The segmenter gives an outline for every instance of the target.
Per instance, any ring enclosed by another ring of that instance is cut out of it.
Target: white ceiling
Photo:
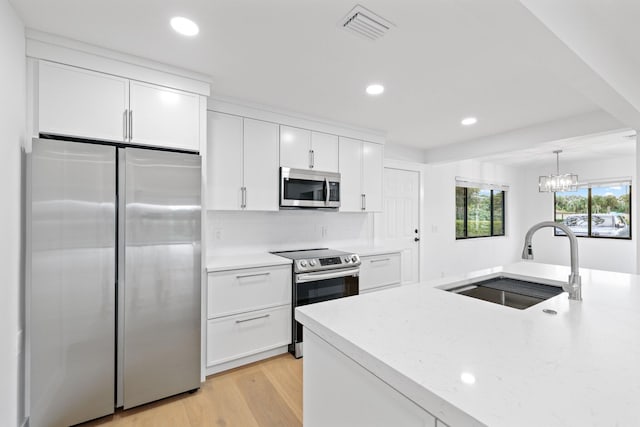
[[[560,155],[561,171],[563,162],[571,162],[593,160],[604,160],[612,158],[630,157],[635,158],[636,148],[635,133],[632,129],[619,132],[573,138],[539,144],[527,149],[509,152],[485,157],[478,160],[499,164],[512,166],[539,165],[545,164],[549,165],[549,172],[555,172],[556,156],[552,151],[563,150]]]
[[[579,92],[567,78],[566,65],[561,73],[555,71],[553,58],[573,54],[520,3],[514,0],[473,1],[469,0],[359,0],[363,5],[393,22],[397,26],[378,42],[364,40],[338,28],[337,23],[354,5],[356,1],[332,0],[120,0],[98,1],[76,0],[11,0],[28,27],[60,35],[207,74],[212,76],[214,93],[386,132],[388,142],[425,148],[477,138],[600,109],[597,105]],[[172,33],[167,21],[177,14],[194,19],[200,26],[201,34],[192,40]],[[384,82],[387,91],[381,97],[371,98],[364,94],[364,87],[371,81]],[[459,120],[470,115],[478,116],[478,125],[462,128]]]

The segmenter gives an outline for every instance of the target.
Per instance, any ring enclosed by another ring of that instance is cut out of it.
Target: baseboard
[[[207,367],[206,372],[207,376],[215,374],[262,360],[288,352],[288,347],[287,345],[280,347],[234,360],[216,365]]]

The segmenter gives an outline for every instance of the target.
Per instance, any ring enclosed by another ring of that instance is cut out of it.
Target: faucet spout
[[[576,237],[572,230],[564,224],[551,221],[545,221],[534,225],[527,231],[522,254],[522,259],[533,259],[532,238],[535,232],[542,228],[551,227],[561,229],[569,239],[570,245],[571,267],[571,272],[567,284],[563,285],[563,289],[569,293],[569,299],[582,301],[581,290],[581,278],[579,274],[578,249],[578,242]]]

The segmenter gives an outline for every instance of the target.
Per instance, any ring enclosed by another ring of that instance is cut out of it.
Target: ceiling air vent
[[[360,5],[356,5],[339,23],[342,28],[364,38],[374,41],[385,35],[394,25],[389,21]]]

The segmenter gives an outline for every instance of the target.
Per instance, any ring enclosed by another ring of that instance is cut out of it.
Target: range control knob
[[[347,263],[349,263],[351,261],[349,257],[348,256],[344,258],[344,262]]]
[[[354,254],[354,255],[351,256],[352,263],[353,261],[354,263],[357,262],[358,258],[358,256]]]
[[[300,262],[300,266],[302,267],[306,267],[307,265],[307,261],[305,260],[301,260]]]
[[[313,267],[314,266],[316,265],[316,261],[314,260],[310,260],[309,263],[309,265]]]

